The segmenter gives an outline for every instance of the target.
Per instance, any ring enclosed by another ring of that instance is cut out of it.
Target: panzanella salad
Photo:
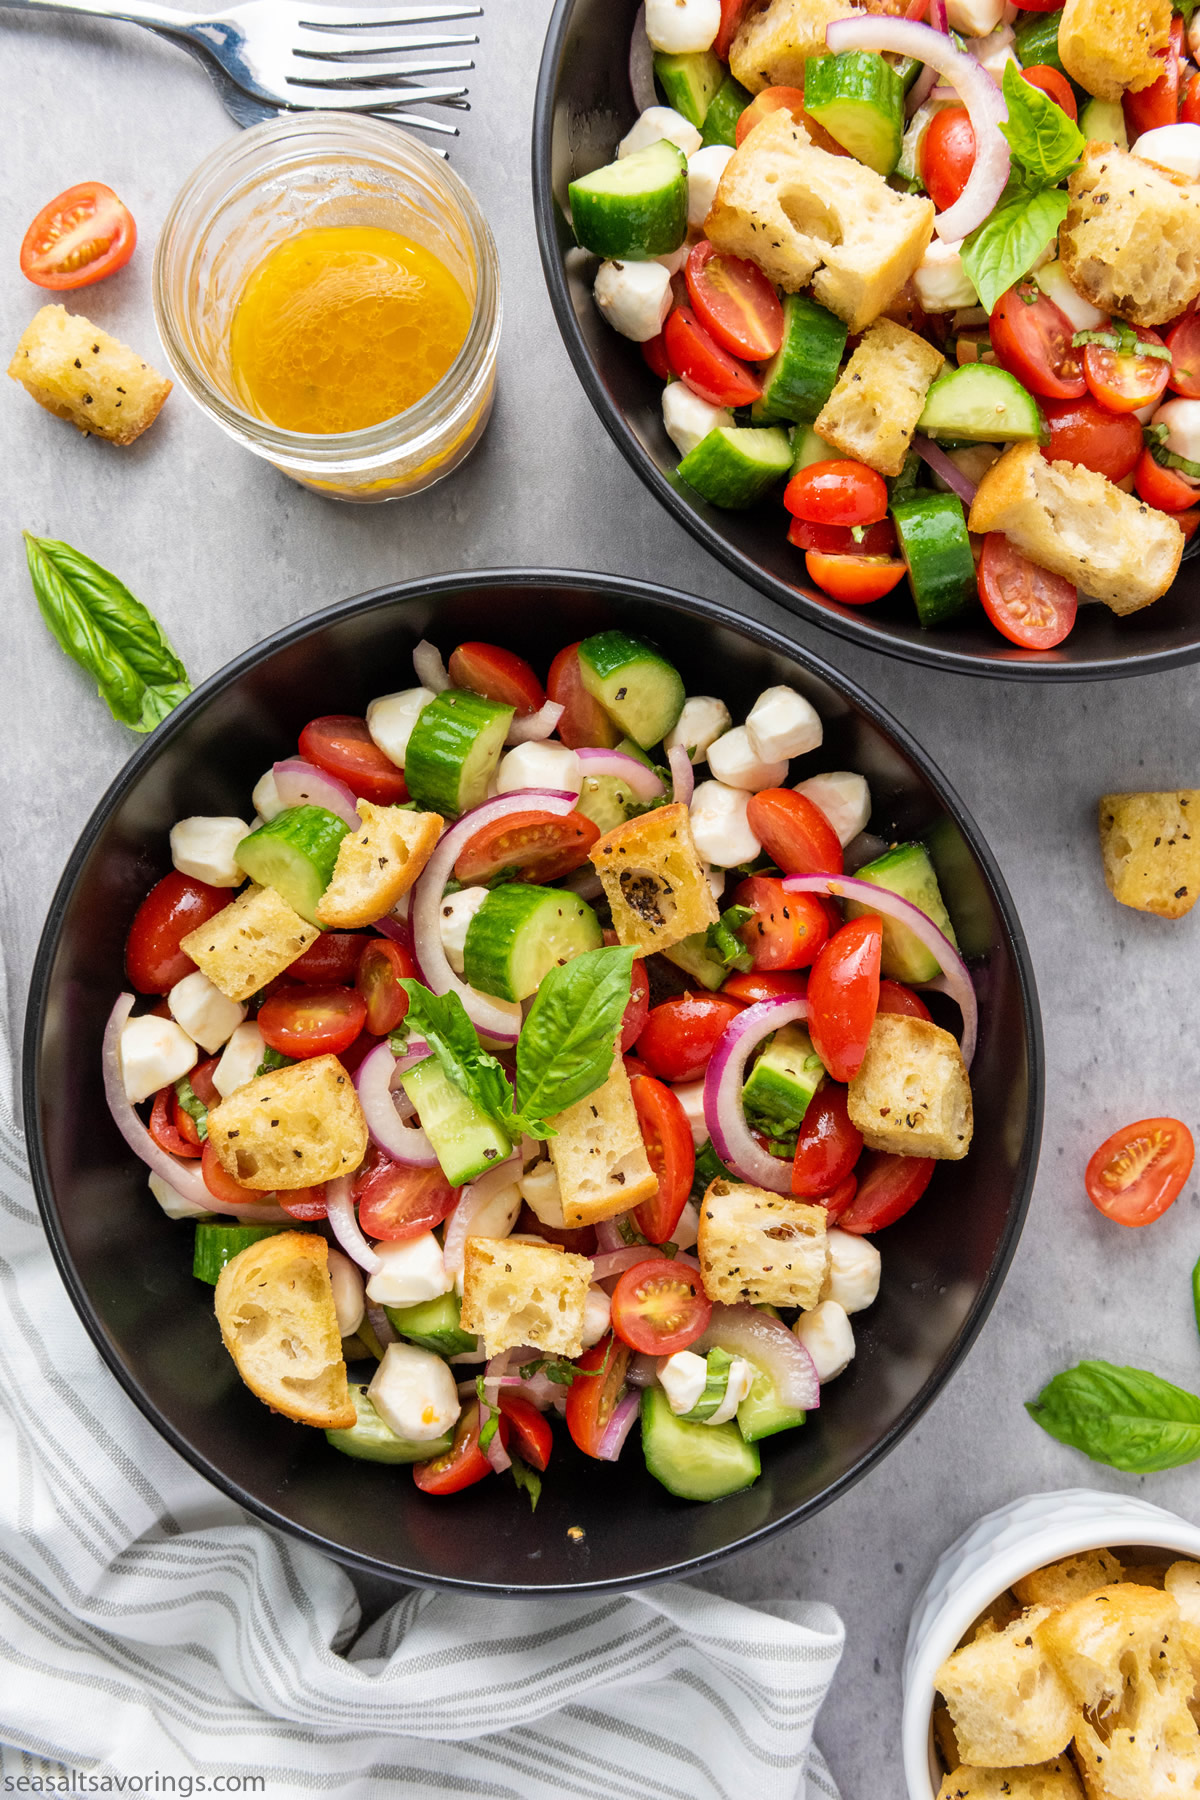
[[[247,794],[256,817],[186,817],[170,833],[171,870],[141,902],[127,940],[128,983],[111,1014],[103,1054],[111,1111],[169,1217],[195,1220],[194,1274],[215,1287],[216,1320],[237,1370],[255,1395],[350,1456],[412,1466],[420,1489],[442,1495],[509,1468],[536,1501],[558,1414],[585,1456],[616,1462],[636,1420],[647,1467],[673,1495],[712,1501],[757,1479],[760,1439],[799,1426],[856,1353],[852,1317],[877,1297],[881,1257],[871,1238],[919,1201],[940,1159],[961,1160],[971,1145],[976,1000],[926,847],[869,837],[872,797],[860,773],[825,767],[821,717],[792,686],[770,686],[738,725],[719,696],[687,696],[678,671],[649,643],[610,629],[559,651],[546,682],[510,650],[476,642],[413,653],[419,685],[380,696],[364,716],[321,716]],[[961,1040],[932,1020],[919,988],[938,988],[961,1012]]]
[[[1069,635],[1081,598],[1132,614],[1168,591],[1200,512],[1200,75],[1188,57],[1200,50],[1193,1],[1084,0],[1053,10],[1042,0],[807,0],[646,0],[635,26],[629,73],[639,116],[611,163],[570,184],[571,217],[578,244],[602,259],[593,287],[598,308],[664,382],[662,423],[681,456],[677,478],[712,506],[742,509],[781,495],[793,543],[818,589],[848,606],[876,602],[906,579],[922,626],[954,620],[979,599],[997,630],[1024,649],[1047,650]]]

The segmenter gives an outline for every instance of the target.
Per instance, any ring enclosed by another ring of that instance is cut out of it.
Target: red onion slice
[[[355,794],[348,785],[301,758],[292,758],[274,764],[272,770],[280,800],[285,808],[309,804],[323,808],[341,819],[355,832],[361,827]]]
[[[928,65],[922,68],[906,98],[905,107],[906,120],[911,121],[930,94],[937,82],[938,74],[937,70]]]
[[[436,694],[443,692],[452,685],[441,655],[436,646],[427,640],[423,640],[414,649],[413,660],[414,671],[421,685]]]
[[[699,1356],[716,1347],[750,1361],[769,1377],[780,1405],[808,1412],[820,1406],[820,1385],[811,1356],[785,1324],[747,1304],[732,1306],[716,1304],[705,1332],[689,1348]]]
[[[547,701],[538,711],[525,717],[515,715],[506,737],[506,744],[511,745],[548,739],[556,729],[565,709],[561,703]]]
[[[598,1222],[595,1227],[597,1250],[601,1253],[609,1253],[620,1252],[629,1246],[621,1233],[616,1219],[627,1217],[627,1213],[615,1217]]]
[[[410,1067],[428,1053],[428,1045],[410,1045],[402,1067],[387,1043],[383,1042],[370,1051],[355,1073],[354,1082],[372,1141],[395,1162],[414,1168],[435,1168],[438,1162],[437,1155],[423,1129],[405,1123],[397,1109],[393,1083],[398,1082],[405,1068]]]
[[[499,1353],[487,1362],[483,1380],[484,1397],[490,1406],[496,1407],[503,1378],[507,1376],[514,1352],[510,1349]]]
[[[654,76],[653,50],[646,31],[644,4],[639,6],[632,30],[629,57],[629,80],[632,97],[639,114],[658,104]]]
[[[342,1176],[328,1182],[326,1188],[326,1205],[328,1222],[340,1246],[348,1256],[371,1275],[379,1271],[384,1264],[361,1232],[355,1212],[352,1196],[353,1177]]]
[[[731,1021],[717,1043],[705,1074],[704,1099],[705,1120],[717,1156],[743,1180],[772,1192],[791,1194],[792,1164],[778,1160],[760,1147],[747,1124],[742,1103],[742,1091],[748,1059],[763,1039],[784,1025],[808,1019],[807,1001],[780,997],[752,1004]]]
[[[618,1459],[626,1439],[638,1415],[640,1407],[640,1392],[633,1391],[625,1395],[614,1409],[595,1451],[596,1459],[614,1462]]]
[[[576,751],[585,776],[611,776],[623,781],[638,800],[647,801],[663,797],[665,793],[664,785],[655,772],[633,757],[619,751],[599,748],[583,748]]]
[[[486,1457],[493,1470],[497,1473],[502,1473],[511,1467],[511,1460],[506,1451],[503,1444],[499,1427],[484,1450]],[[481,1425],[486,1422],[482,1416],[483,1410],[481,1407]]]
[[[476,1181],[464,1188],[457,1205],[446,1224],[443,1245],[443,1262],[448,1275],[457,1278],[463,1271],[465,1244],[479,1215],[501,1189],[513,1183],[520,1172],[520,1159],[515,1155],[490,1169]]]
[[[673,801],[690,807],[695,785],[694,770],[685,748],[681,745],[671,746],[668,752],[668,758],[673,784]]]
[[[390,1344],[400,1342],[400,1336],[392,1325],[383,1306],[367,1299],[363,1305],[369,1323],[380,1345],[385,1348]]]
[[[656,1245],[625,1246],[618,1250],[599,1253],[591,1259],[593,1266],[593,1281],[602,1281],[640,1263],[658,1258],[662,1253]],[[696,1260],[685,1252],[678,1252],[672,1260],[679,1265],[698,1271],[700,1266]]]
[[[411,924],[407,920],[399,918],[390,913],[373,922],[372,929],[400,944],[404,948],[411,950],[413,941]]]
[[[912,440],[912,449],[946,484],[963,502],[968,509],[971,505],[977,491],[977,484],[971,481],[955,464],[948,454],[924,435],[917,433]]]

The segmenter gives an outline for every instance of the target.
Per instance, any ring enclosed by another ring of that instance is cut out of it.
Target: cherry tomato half
[[[881,920],[874,914],[852,919],[834,932],[814,963],[808,985],[809,1027],[814,1047],[833,1080],[848,1083],[861,1065],[878,1006],[882,936]]]
[[[812,463],[792,477],[784,491],[784,505],[793,515],[814,523],[847,527],[871,525],[886,518],[889,504],[887,486],[882,476],[866,465],[848,458],[837,458]]]
[[[1200,316],[1190,312],[1174,324],[1166,335],[1165,341],[1172,354],[1172,362],[1168,382],[1174,392],[1187,398],[1200,398]],[[1200,73],[1193,80],[1200,82]]]
[[[826,817],[811,799],[790,789],[774,788],[760,791],[751,798],[747,810],[747,824],[773,862],[786,874],[842,874],[844,866],[843,852],[839,838]]]
[[[1191,74],[1186,83],[1180,106],[1180,122],[1193,123],[1200,123],[1200,72]]]
[[[849,1118],[847,1089],[836,1082],[824,1082],[806,1109],[798,1134],[792,1177],[792,1192],[797,1196],[814,1199],[832,1195],[854,1170],[863,1149],[862,1135]]]
[[[193,1129],[189,1134],[177,1121],[179,1111],[174,1088],[169,1086],[160,1090],[155,1096],[147,1127],[154,1142],[168,1154],[190,1159],[200,1158],[202,1150],[194,1124],[185,1114],[181,1115]]]
[[[454,871],[457,879],[466,886],[490,882],[505,871],[513,871],[517,880],[543,884],[557,880],[582,866],[601,834],[597,825],[587,816],[575,811],[561,816],[533,809],[527,812],[509,814],[486,825],[470,838],[456,860]]]
[[[1043,447],[1043,455],[1050,461],[1068,461],[1091,469],[1116,483],[1134,471],[1143,446],[1140,422],[1130,413],[1114,414],[1089,395],[1074,400],[1046,401],[1042,408],[1049,430],[1049,443]]]
[[[279,1053],[300,1060],[325,1055],[338,1055],[352,1044],[364,1027],[367,1016],[367,1004],[357,990],[344,986],[331,986],[323,988],[296,986],[279,990],[263,1002],[256,1019],[266,1045]]]
[[[349,786],[356,796],[376,805],[387,806],[408,800],[408,792],[403,773],[372,740],[364,718],[344,715],[330,715],[311,720],[300,733],[299,746],[300,755]]]
[[[713,47],[717,56],[723,61],[728,61],[729,52],[734,38],[737,34],[753,0],[720,0],[721,20]]]
[[[1118,353],[1101,345],[1088,343],[1083,349],[1083,366],[1087,384],[1097,401],[1114,413],[1131,413],[1157,399],[1167,384],[1171,371],[1171,362],[1165,358]],[[1156,332],[1141,326],[1126,326],[1117,321],[1111,328],[1122,331],[1131,329],[1141,341],[1163,349],[1163,341]]]
[[[978,569],[979,590],[984,609],[994,625],[1007,639],[1025,649],[1042,650],[1057,646],[1068,636],[1076,620],[1077,591],[1069,581],[1042,568],[1019,552],[1002,532],[987,533]]]
[[[973,168],[976,154],[975,134],[966,107],[953,106],[938,112],[931,121],[922,138],[918,157],[922,180],[938,211],[945,211],[959,199],[966,186]]]
[[[395,1030],[408,1011],[408,996],[398,983],[403,979],[420,979],[416,963],[407,949],[391,939],[380,937],[367,940],[357,971],[355,986],[366,1007],[364,1029],[375,1037],[383,1037]]]
[[[660,1081],[675,1083],[694,1080],[703,1074],[719,1039],[728,1025],[742,1010],[741,1005],[721,995],[697,992],[688,992],[667,1000],[650,1009],[637,1045],[639,1058]]]
[[[654,1078],[642,1076],[631,1080],[631,1090],[648,1159],[658,1182],[658,1195],[633,1209],[636,1227],[653,1245],[669,1242],[690,1194],[695,1169],[695,1152],[691,1129],[681,1103],[670,1088]]]
[[[443,1456],[413,1464],[414,1481],[420,1490],[431,1495],[445,1495],[457,1492],[476,1483],[492,1472],[492,1467],[479,1444],[480,1426],[480,1405],[474,1400],[462,1413],[457,1423],[452,1446]],[[502,1410],[497,1428],[501,1444],[507,1445],[510,1427]]]
[[[565,1407],[565,1418],[571,1437],[581,1451],[594,1458],[623,1389],[631,1351],[629,1346],[609,1333],[575,1360],[575,1366],[581,1372],[569,1385]]]
[[[732,355],[754,361],[764,361],[775,355],[782,343],[784,323],[782,306],[772,284],[754,262],[718,252],[708,240],[702,239],[690,250],[684,269],[688,295],[697,318],[720,347]]]
[[[620,1054],[624,1055],[633,1048],[641,1034],[649,1012],[649,983],[645,961],[635,958],[632,965],[630,999],[623,1017],[622,1030],[618,1048]]]
[[[849,605],[868,604],[883,597],[898,585],[907,572],[904,561],[885,558],[851,555],[828,555],[814,550],[806,553],[806,568],[811,580],[829,596]]]
[[[460,1192],[448,1183],[440,1168],[420,1169],[395,1163],[373,1146],[364,1165],[354,1178],[353,1197],[359,1208],[359,1225],[368,1238],[400,1242],[419,1237],[443,1222],[454,1209]]]
[[[526,1397],[503,1389],[499,1395],[499,1411],[509,1424],[516,1438],[516,1448],[523,1459],[540,1472],[545,1472],[554,1442],[549,1422]]]
[[[735,127],[735,145],[739,148],[752,130],[773,112],[786,110],[798,124],[806,124],[807,116],[804,105],[804,94],[802,89],[781,85],[763,89],[738,117]]]
[[[906,986],[889,978],[881,979],[878,1012],[912,1017],[928,1021],[932,1020],[929,1009],[916,993]]]
[[[133,919],[125,949],[126,972],[131,985],[140,993],[163,994],[197,968],[192,959],[180,948],[181,940],[230,904],[230,890],[211,886],[173,870],[157,883],[142,902]]]
[[[901,1156],[882,1152],[868,1152],[857,1169],[858,1190],[852,1201],[837,1221],[839,1228],[856,1235],[868,1235],[893,1223],[911,1209],[922,1196],[932,1178],[936,1165],[933,1159]]]
[[[818,523],[792,516],[788,530],[788,543],[806,551],[815,551],[828,555],[868,556],[896,556],[897,542],[893,523],[888,518],[864,527],[853,528]],[[860,534],[856,541],[854,529]]]
[[[712,1304],[703,1290],[699,1271],[669,1258],[657,1258],[630,1267],[620,1277],[612,1295],[612,1321],[615,1334],[633,1349],[645,1354],[669,1356],[687,1348],[706,1330],[712,1316]]]
[[[361,959],[371,939],[359,932],[321,932],[314,943],[285,971],[287,980],[314,986],[353,985]]]
[[[703,399],[717,407],[736,407],[750,404],[761,396],[761,382],[752,372],[722,349],[700,323],[689,306],[681,305],[671,313],[664,328],[664,339],[673,372],[686,381],[689,387]]]
[[[294,1219],[304,1222],[316,1222],[327,1217],[326,1186],[322,1183],[315,1186],[278,1192],[276,1197],[282,1209]]]
[[[547,698],[541,684],[529,663],[509,650],[487,643],[470,641],[457,646],[449,659],[448,672],[453,685],[505,705],[514,706],[518,717],[527,717],[539,711]]]
[[[225,1171],[218,1158],[214,1144],[210,1137],[203,1145],[201,1161],[201,1174],[205,1186],[215,1198],[229,1204],[252,1204],[261,1206],[265,1199],[264,1192],[244,1186]]]
[[[1141,1120],[1116,1132],[1105,1141],[1089,1160],[1084,1181],[1090,1202],[1106,1216],[1128,1227],[1142,1227],[1160,1217],[1175,1201],[1191,1173],[1194,1160],[1194,1142],[1188,1127],[1176,1119],[1162,1117]]]
[[[822,1205],[826,1209],[828,1227],[838,1223],[856,1196],[858,1185],[856,1176],[852,1173],[829,1194],[817,1197],[813,1203]]]
[[[1079,399],[1088,391],[1081,356],[1073,347],[1074,326],[1061,309],[1032,282],[1022,282],[1003,292],[990,316],[989,329],[992,348],[999,363],[1035,395],[1056,400]]]
[[[585,747],[612,748],[619,742],[620,734],[599,703],[584,687],[578,659],[579,643],[566,647],[556,655],[550,667],[547,683],[547,698],[565,707],[558,726],[558,736],[564,744],[573,749]]]
[[[747,973],[737,972],[727,978],[722,987],[721,993],[746,1004],[752,1004],[767,999],[779,998],[805,998],[808,977],[797,972],[752,971]]]
[[[1200,484],[1191,483],[1181,472],[1160,466],[1153,458],[1148,448],[1144,449],[1139,459],[1135,473],[1135,484],[1139,496],[1156,509],[1173,514],[1182,513],[1195,504],[1200,490]]]
[[[788,893],[780,879],[764,876],[752,876],[740,883],[733,893],[732,904],[751,908],[756,916],[740,927],[737,934],[752,956],[755,970],[801,969],[811,965],[825,943],[829,933],[829,921],[818,899],[813,895]]]
[[[640,347],[643,358],[647,365],[661,382],[668,382],[671,377],[671,370],[663,335],[661,331],[652,338],[643,342]]]
[[[1077,105],[1073,91],[1065,76],[1051,65],[1040,64],[1027,67],[1021,73],[1025,81],[1048,96],[1073,122],[1077,122],[1078,114]]]
[[[212,1077],[219,1060],[219,1055],[215,1055],[195,1066],[188,1076],[188,1081],[197,1099],[207,1108],[217,1106],[221,1098],[215,1088]],[[175,1133],[190,1146],[192,1154],[199,1156],[202,1144],[197,1123],[181,1104],[176,1091],[173,1087],[165,1091],[171,1095],[170,1119]],[[153,1135],[153,1115],[150,1127]]]
[[[86,182],[74,185],[43,207],[26,232],[20,248],[20,270],[30,281],[48,290],[63,291],[83,287],[113,274],[130,260],[138,239],[133,216],[110,187],[98,182]]]
[[[1147,131],[1176,123],[1179,115],[1180,63],[1185,54],[1183,20],[1176,15],[1171,22],[1171,40],[1166,48],[1154,53],[1163,63],[1162,73],[1154,82],[1136,92],[1126,91],[1122,96],[1122,106],[1128,139],[1131,147],[1140,135]]]

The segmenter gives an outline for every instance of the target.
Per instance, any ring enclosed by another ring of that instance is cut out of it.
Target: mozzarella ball
[[[1133,146],[1133,155],[1183,175],[1192,181],[1200,179],[1200,124],[1181,122],[1142,132]]]
[[[640,261],[607,261],[601,264],[594,283],[594,297],[599,310],[612,328],[634,342],[642,343],[657,336],[662,329],[672,306],[671,273],[656,260]]]
[[[194,1201],[177,1192],[158,1172],[150,1171],[148,1179],[150,1191],[168,1218],[175,1220],[182,1220],[209,1217],[211,1209],[206,1203]]]
[[[471,921],[487,899],[489,890],[481,886],[473,886],[443,897],[439,905],[439,927],[442,946],[452,970],[461,977],[464,973],[465,939]]]
[[[674,109],[666,106],[654,106],[643,112],[618,146],[618,161],[645,148],[666,138],[689,156],[700,149],[702,140],[700,131]]]
[[[691,1082],[678,1084],[671,1089],[687,1117],[694,1144],[698,1148],[708,1141],[709,1132],[704,1113],[704,1096],[705,1082],[702,1078]]]
[[[721,867],[731,867],[754,861],[762,847],[748,825],[747,812],[750,793],[714,780],[701,783],[696,787],[690,809],[690,820],[694,843],[699,854],[706,861]]]
[[[732,719],[728,708],[723,700],[710,696],[695,696],[687,699],[675,725],[663,741],[666,750],[676,747],[684,747],[693,765],[704,762],[712,744],[732,727]],[[687,388],[685,383],[674,383],[673,387]]]
[[[235,856],[237,846],[249,832],[249,827],[239,818],[195,816],[180,821],[172,828],[169,841],[173,866],[181,873],[212,886],[223,887],[238,887],[244,878]]]
[[[741,1402],[748,1396],[754,1381],[756,1372],[750,1363],[744,1359],[735,1357],[730,1364],[725,1394],[718,1408],[704,1423],[712,1426],[726,1422],[734,1417]]]
[[[266,1043],[256,1022],[248,1020],[234,1029],[213,1072],[213,1085],[221,1098],[225,1098],[254,1078],[266,1055]]]
[[[444,1360],[432,1352],[407,1343],[389,1345],[368,1390],[368,1396],[381,1418],[397,1436],[414,1443],[432,1442],[452,1429],[462,1412],[454,1376]]]
[[[611,1311],[611,1298],[602,1287],[594,1284],[589,1288],[585,1301],[582,1331],[582,1345],[585,1350],[600,1341],[610,1329]]]
[[[872,803],[868,783],[859,773],[851,771],[836,771],[819,775],[797,784],[794,791],[806,797],[817,806],[837,834],[843,849],[866,828],[871,812]]]
[[[726,871],[706,864],[704,868],[705,877],[714,900],[720,900],[724,892],[727,881]]]
[[[365,1290],[361,1270],[352,1260],[339,1250],[328,1247],[328,1265],[339,1332],[342,1338],[350,1337],[357,1331],[365,1312]]]
[[[674,276],[680,273],[686,262],[692,246],[686,239],[676,250],[654,257],[652,260],[666,269],[669,275]]]
[[[794,1334],[812,1358],[819,1381],[822,1385],[844,1372],[856,1353],[853,1329],[844,1308],[833,1299],[822,1301],[809,1312],[802,1313],[793,1327]]]
[[[827,1234],[829,1265],[826,1279],[821,1291],[821,1298],[835,1300],[848,1315],[863,1310],[873,1304],[878,1294],[881,1272],[881,1255],[870,1239],[833,1228]]]
[[[980,38],[986,36],[1002,23],[1005,9],[1004,0],[947,0],[946,13],[949,27],[964,37]]]
[[[370,1276],[366,1289],[367,1298],[380,1305],[408,1306],[436,1299],[449,1291],[454,1283],[445,1268],[441,1245],[431,1230],[413,1239],[381,1242],[375,1248],[383,1267]]]
[[[1037,285],[1066,316],[1077,331],[1097,329],[1106,323],[1108,316],[1092,305],[1072,284],[1061,261],[1051,260],[1038,270]]]
[[[496,791],[501,795],[529,788],[551,789],[578,795],[582,786],[582,767],[576,752],[559,743],[544,741],[532,741],[512,747],[501,757],[496,773]]]
[[[663,391],[662,410],[664,429],[684,458],[715,429],[733,426],[733,413],[727,409],[715,407],[695,393],[684,380],[668,382]],[[679,728],[678,724],[665,741],[669,748]],[[726,722],[725,729],[730,721],[728,711],[722,706]]]
[[[730,146],[712,145],[701,148],[688,157],[688,223],[694,230],[702,228],[714,201],[720,179],[734,152]]]
[[[727,785],[754,793],[766,788],[777,787],[787,778],[788,761],[765,758],[751,738],[747,727],[741,726],[726,732],[711,745],[708,756],[708,762],[714,776]]]
[[[547,1159],[537,1162],[520,1176],[518,1186],[522,1196],[540,1222],[552,1228],[563,1229],[565,1225],[557,1173],[553,1163]]]
[[[747,716],[746,729],[753,747],[764,761],[788,760],[818,748],[823,740],[823,726],[819,715],[806,699],[785,684],[764,690]]]
[[[246,1007],[229,999],[198,969],[183,978],[170,989],[167,999],[171,1014],[193,1040],[211,1055],[223,1046],[246,1017]]]
[[[437,697],[430,688],[421,686],[379,697],[371,702],[366,710],[366,722],[371,739],[397,767],[403,769],[410,736],[421,711]]]
[[[698,1402],[704,1391],[707,1380],[707,1358],[685,1349],[670,1356],[659,1364],[658,1378],[666,1394],[671,1411],[676,1414],[688,1413]]]
[[[943,313],[976,305],[978,301],[976,290],[962,263],[961,252],[962,240],[944,242],[935,235],[913,277],[913,284],[922,307],[928,313]]]
[[[1021,66],[1014,48],[1014,33],[1010,25],[1003,24],[989,34],[966,39],[967,50],[1002,88],[1004,68],[1011,61],[1019,70]]]
[[[671,1240],[682,1251],[692,1250],[698,1239],[699,1213],[696,1201],[689,1200],[685,1205],[671,1236]]]
[[[1167,450],[1200,465],[1200,399],[1174,398],[1161,405],[1153,415],[1153,425],[1167,427],[1165,443]],[[1183,471],[1172,471],[1185,480],[1191,480]]]
[[[709,50],[715,41],[721,22],[721,0],[645,0],[645,30],[653,48],[672,54],[684,54]]]
[[[191,1071],[197,1060],[196,1043],[175,1020],[148,1014],[128,1021],[121,1031],[119,1053],[122,1081],[128,1098],[135,1106]]]
[[[272,766],[261,776],[252,791],[252,803],[261,822],[269,822],[284,810],[284,804],[279,795]]]

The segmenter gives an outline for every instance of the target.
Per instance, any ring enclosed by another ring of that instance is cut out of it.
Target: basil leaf
[[[1003,293],[1028,272],[1066,216],[1069,202],[1066,192],[1055,188],[1032,189],[1019,179],[1010,181],[992,215],[964,241],[961,253],[963,266],[975,286],[982,306],[990,313]]]
[[[402,979],[399,984],[410,999],[403,1026],[411,1037],[425,1039],[447,1078],[506,1133],[513,1134],[513,1090],[498,1060],[484,1049],[459,997],[452,992],[438,997],[413,979]]]
[[[138,733],[150,732],[192,689],[185,669],[153,616],[114,575],[64,542],[38,538],[25,531],[27,562],[41,616],[62,650],[91,675],[115,718]]]
[[[606,1081],[612,1066],[623,1017],[630,1000],[633,948],[613,947],[586,952],[548,971],[541,983],[517,1043],[517,1122],[533,1137],[551,1136],[546,1120],[586,1097]]]
[[[753,958],[743,942],[736,934],[755,915],[752,908],[736,905],[723,910],[717,921],[707,927],[705,938],[706,946],[720,961],[724,967],[734,967],[746,973],[753,965]]]
[[[517,1487],[527,1492],[530,1499],[531,1511],[535,1511],[542,1491],[541,1475],[514,1453],[511,1457],[511,1471]]]
[[[710,1139],[696,1151],[694,1179],[691,1192],[693,1198],[701,1197],[713,1180],[721,1179],[736,1183],[738,1178],[729,1171],[717,1155]]]
[[[1025,80],[1013,62],[1004,66],[1003,91],[1009,117],[999,128],[1009,145],[1013,155],[1037,185],[1053,186],[1063,179],[1082,155],[1086,140],[1076,123],[1048,96]]]
[[[1193,1308],[1198,1332],[1200,1332],[1200,1259],[1193,1268],[1192,1279]]]
[[[263,1058],[256,1070],[256,1078],[272,1071],[294,1066],[296,1060],[267,1046]]]
[[[184,1075],[175,1082],[175,1091],[179,1106],[195,1123],[199,1138],[202,1143],[206,1141],[208,1136],[208,1109],[195,1093],[188,1077]]]
[[[1055,1376],[1027,1410],[1037,1423],[1055,1439],[1085,1452],[1090,1458],[1127,1472],[1146,1473],[1178,1467],[1200,1458],[1200,1397],[1180,1388],[1147,1371],[1092,1360]]]

